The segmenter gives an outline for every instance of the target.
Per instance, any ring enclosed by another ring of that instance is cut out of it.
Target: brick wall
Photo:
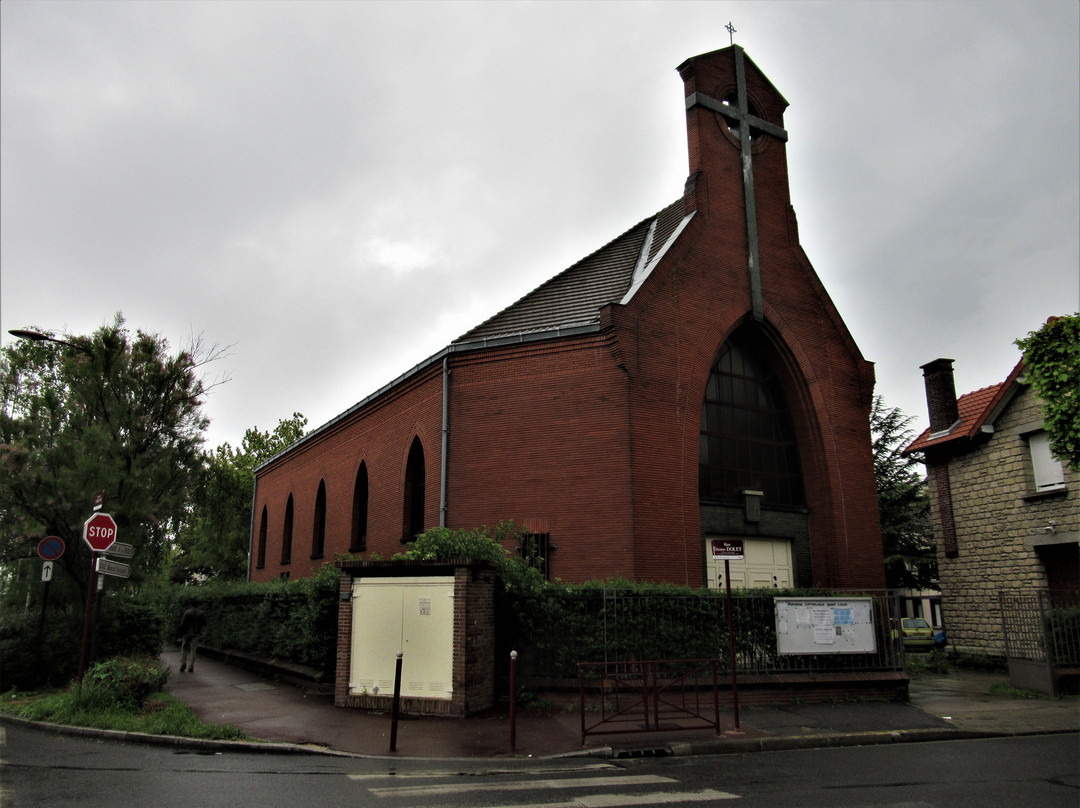
[[[435,366],[374,402],[259,472],[256,488],[251,580],[266,581],[286,573],[293,578],[310,576],[315,568],[350,550],[352,503],[356,476],[362,462],[366,465],[369,483],[368,551],[387,558],[402,549],[403,499],[406,463],[413,439],[418,436],[424,448],[426,477],[425,525],[438,525],[442,390],[441,368]],[[326,526],[323,557],[311,559],[316,494],[321,480],[326,486]],[[282,532],[286,503],[291,494],[294,504],[292,562],[281,565]],[[264,506],[267,513],[267,545],[265,569],[257,568],[259,523]]]

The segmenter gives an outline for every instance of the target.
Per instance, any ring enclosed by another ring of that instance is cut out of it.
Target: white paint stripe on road
[[[584,796],[578,796],[552,803],[518,803],[491,807],[494,808],[631,808],[635,806],[658,805],[673,805],[689,803],[709,803],[721,800],[739,799],[741,795],[707,789],[695,792],[655,792],[635,795],[603,794]],[[429,806],[426,808],[444,808],[444,806]]]
[[[581,778],[551,779],[531,779],[500,783],[456,783],[441,785],[401,787],[369,788],[369,792],[378,797],[417,798],[450,794],[507,791],[514,790],[518,791],[548,789],[599,788],[612,786],[649,785],[678,782],[670,778],[651,775],[616,775]]]
[[[478,778],[500,776],[532,776],[536,774],[550,774],[574,772],[624,770],[620,767],[609,763],[592,763],[583,765],[558,765],[524,769],[487,769],[472,771],[463,771],[459,769],[404,771],[397,771],[390,773],[359,773],[347,775],[349,779],[356,781],[381,780],[401,781],[415,779],[451,778],[456,777],[466,782],[476,782]]]
[[[739,795],[708,789],[698,792],[657,792],[648,794],[628,795],[605,794],[575,798],[570,804],[582,808],[619,808],[623,806],[664,805],[692,802],[709,802],[717,800],[738,799]]]

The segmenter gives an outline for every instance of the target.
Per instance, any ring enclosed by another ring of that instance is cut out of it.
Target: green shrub
[[[54,608],[47,613],[43,624],[39,614],[20,610],[0,613],[0,692],[12,689],[31,690],[46,687],[62,687],[75,675],[81,643],[82,627],[82,615]]]
[[[486,527],[471,530],[437,527],[429,529],[418,535],[414,541],[407,543],[407,551],[393,555],[392,560],[452,560],[487,561],[501,564],[509,553],[491,536]]]
[[[150,695],[163,690],[170,676],[170,671],[159,658],[147,655],[111,658],[92,666],[84,673],[79,699],[84,707],[94,706],[104,709],[142,709]]]
[[[103,600],[98,632],[97,652],[99,658],[140,655],[157,655],[161,652],[165,619],[154,602],[148,599],[126,593],[108,594]]]
[[[951,654],[945,651],[937,649],[933,649],[927,653],[918,655],[910,654],[906,656],[906,670],[913,679],[925,674],[947,674],[951,671],[953,663]]]
[[[156,601],[166,641],[176,642],[181,615],[191,605],[199,605],[208,618],[201,641],[212,647],[240,651],[267,659],[274,659],[308,666],[331,676],[336,662],[339,571],[331,565],[326,565],[316,571],[312,578],[292,580],[277,579],[264,583],[234,582],[221,583],[215,582],[197,586],[175,586],[156,594]]]
[[[1008,669],[1007,659],[1003,656],[993,656],[977,654],[955,653],[952,657],[955,667],[966,670],[989,672],[1002,672]]]

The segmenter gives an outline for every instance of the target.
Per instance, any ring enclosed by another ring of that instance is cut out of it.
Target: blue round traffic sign
[[[60,537],[54,536],[49,536],[40,541],[38,547],[38,554],[44,561],[54,561],[58,559],[63,555],[65,548],[65,543]]]

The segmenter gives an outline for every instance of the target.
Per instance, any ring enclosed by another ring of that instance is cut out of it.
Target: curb
[[[194,752],[234,751],[267,754],[317,754],[329,756],[356,758],[368,756],[330,749],[326,747],[287,743],[215,739],[202,739],[168,735],[153,735],[144,733],[73,726],[32,720],[0,713],[0,725],[6,724],[54,732],[63,735],[94,738],[118,742],[132,742],[165,747]]]
[[[599,747],[541,756],[535,760],[579,758],[622,759],[649,757],[679,757],[785,751],[893,744],[1057,734],[1068,734],[1074,730],[1030,731],[985,731],[950,729],[913,729],[791,736],[775,736],[756,738],[732,738],[686,742],[661,743],[646,749],[626,747]],[[402,759],[402,756],[356,753],[337,750],[328,747],[279,742],[202,739],[72,726],[32,720],[0,713],[0,725],[9,724],[78,737],[161,746],[197,753],[239,752],[265,754],[308,754],[357,759]],[[425,758],[432,760],[481,760],[490,758]]]

